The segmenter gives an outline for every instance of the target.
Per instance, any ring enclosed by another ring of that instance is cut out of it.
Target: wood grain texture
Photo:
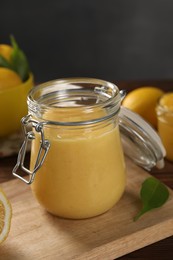
[[[133,222],[134,215],[139,211],[140,207],[139,193],[141,184],[149,175],[143,170],[127,160],[127,181],[126,190],[122,198],[119,203],[106,213],[94,218],[83,220],[68,220],[55,217],[45,211],[36,201],[31,192],[30,187],[18,180],[9,181],[2,184],[3,189],[4,189],[11,201],[13,209],[13,214],[11,230],[8,238],[0,247],[0,255],[1,259],[15,259],[19,260],[40,259],[104,259],[114,259],[133,251],[146,246],[170,236],[173,235],[173,193],[170,189],[170,197],[168,201],[162,208],[153,210],[142,217],[137,222]]]
[[[140,249],[132,252],[126,255],[119,258],[119,259],[124,260],[133,260],[131,259],[140,260],[173,260],[173,252],[172,248],[173,242],[173,236],[168,238]],[[155,86],[160,88],[166,91],[173,91],[173,80],[159,80],[127,81],[116,81],[115,79],[115,84],[121,89],[126,89],[128,92],[137,87],[144,86]],[[15,155],[10,157],[4,158],[0,158],[0,184],[9,180],[14,179],[11,173],[14,166],[16,162],[17,156]],[[159,179],[173,189],[173,162],[165,161],[165,166],[161,171],[156,168],[152,169],[151,174]],[[2,249],[0,246],[0,259],[4,260],[9,259],[14,259],[18,260],[18,253],[14,251],[16,247],[7,245],[8,240],[2,245],[6,248],[3,247],[3,253],[6,249],[7,255],[6,253],[6,258],[2,257],[1,259],[1,253]],[[44,257],[43,253],[41,259],[51,259],[51,256]],[[25,243],[21,243],[21,247],[26,247]],[[11,232],[9,238],[10,240],[13,236]],[[29,160],[29,155],[27,155],[27,163]],[[106,257],[102,257],[98,259],[107,259]],[[12,231],[14,224],[12,222]],[[30,243],[27,247],[31,247]],[[14,188],[17,189],[18,185]],[[20,226],[20,223],[16,224]],[[57,260],[57,257],[53,258]],[[21,186],[19,188],[23,189]],[[114,259],[110,257],[109,259]],[[156,216],[159,217],[159,214]],[[111,249],[114,250],[114,248]]]

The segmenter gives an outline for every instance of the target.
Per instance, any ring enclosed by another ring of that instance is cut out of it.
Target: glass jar
[[[119,125],[121,130],[123,145],[128,156],[133,157],[136,163],[148,169],[156,165],[162,167],[163,165],[164,150],[159,138],[153,129],[138,116],[132,112],[124,108],[120,111],[121,101],[125,94],[125,91],[120,91],[114,84],[101,80],[86,78],[76,78],[72,79],[67,79],[57,80],[42,84],[31,90],[28,96],[28,106],[29,112],[27,116],[22,119],[22,123],[25,135],[25,139],[19,154],[17,163],[13,170],[13,174],[31,186],[33,193],[41,205],[51,213],[64,218],[81,219],[96,216],[105,212],[118,202],[124,192],[126,179],[124,157],[120,138]],[[31,154],[30,169],[27,169],[24,164],[26,148],[29,141],[31,141]],[[17,173],[18,169],[22,169],[29,174],[29,180],[22,177]],[[28,131],[29,124],[33,130]]]
[[[169,93],[164,94],[159,100],[156,110],[157,111],[158,127],[158,131],[161,138],[164,146],[166,150],[166,158],[169,160],[173,161],[173,92],[169,92]]]

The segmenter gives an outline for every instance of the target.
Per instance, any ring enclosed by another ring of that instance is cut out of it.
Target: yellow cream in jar
[[[102,122],[94,126],[88,127],[83,126],[76,129],[72,127],[52,126],[44,126],[45,137],[50,141],[51,146],[44,163],[36,175],[32,185],[32,189],[39,203],[50,212],[55,215],[67,218],[79,219],[92,217],[100,214],[108,210],[119,200],[123,193],[125,188],[125,166],[123,154],[117,122],[111,119],[103,123]],[[58,121],[65,120],[70,120],[70,116],[75,117],[73,112],[68,112],[68,118],[64,118],[65,114],[63,111],[59,114],[50,110],[44,115],[44,119],[54,120]],[[31,161],[31,169],[34,168],[35,159],[37,155],[40,144],[40,138],[36,132],[36,139],[32,142]],[[97,117],[100,112],[96,112],[88,116],[88,120]],[[81,121],[83,118],[77,115],[75,121]]]
[[[166,156],[169,160],[173,161],[173,92],[171,92],[162,96],[162,97],[159,101],[159,103],[157,107],[158,127],[158,131],[166,150]]]

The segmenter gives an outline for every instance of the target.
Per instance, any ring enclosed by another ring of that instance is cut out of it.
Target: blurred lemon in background
[[[29,91],[33,86],[33,76],[30,71],[28,62],[26,57],[23,51],[19,47],[13,36],[11,38],[11,45],[0,44],[0,138],[5,137],[11,134],[16,132],[17,130],[21,129],[20,121],[23,116],[27,114],[27,96]]]
[[[0,54],[8,61],[10,61],[11,54],[13,49],[10,45],[4,44],[0,44]]]
[[[147,121],[155,128],[157,127],[157,126],[156,105],[158,100],[164,93],[162,90],[156,87],[148,86],[144,87],[141,87],[136,89],[132,91],[128,94],[127,95],[123,101],[122,105],[137,113],[141,116]]]
[[[169,92],[163,96],[160,100],[159,104],[165,109],[172,112],[173,110],[173,92]]]

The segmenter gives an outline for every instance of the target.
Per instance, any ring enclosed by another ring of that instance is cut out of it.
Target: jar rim
[[[82,108],[89,113],[89,111],[92,112],[92,110],[100,107],[106,109],[108,112],[106,116],[98,118],[91,120],[86,120],[71,122],[59,122],[50,120],[50,123],[58,125],[83,125],[95,123],[108,119],[117,114],[120,108],[121,99],[121,95],[119,90],[117,86],[113,83],[101,79],[89,78],[82,77],[80,78],[65,78],[52,80],[38,85],[31,90],[28,95],[27,101],[30,113],[40,118],[42,117],[41,115],[46,111],[51,108],[58,109],[63,107],[57,104],[59,104],[68,97],[70,100],[70,95],[74,97],[76,93],[84,93],[84,97],[81,97],[81,100],[85,99],[85,95],[89,95],[89,98],[92,98],[92,95],[95,95],[94,103],[90,104],[85,103],[85,105],[76,106],[70,105],[64,106],[67,111],[72,110],[76,111]],[[52,103],[50,103],[46,100],[51,99],[52,95],[56,96],[56,104],[51,100]],[[102,100],[97,102],[96,98]],[[79,95],[78,97],[79,101],[80,99]]]

